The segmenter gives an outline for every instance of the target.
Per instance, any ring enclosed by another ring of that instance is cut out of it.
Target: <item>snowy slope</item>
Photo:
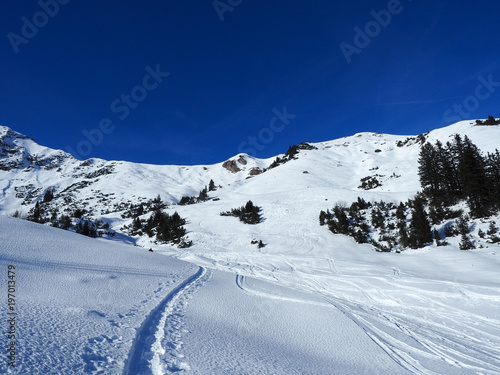
[[[0,210],[7,214],[19,209],[25,212],[41,198],[47,186],[56,186],[56,200],[63,200],[64,190],[78,182],[86,182],[73,190],[74,201],[93,208],[95,216],[107,220],[117,231],[131,219],[121,219],[119,211],[107,214],[101,212],[121,203],[161,195],[170,205],[166,212],[177,211],[188,220],[186,227],[194,245],[187,249],[155,244],[147,237],[127,238],[131,242],[203,267],[208,273],[193,281],[198,291],[182,313],[182,322],[173,324],[189,331],[181,351],[189,360],[162,361],[189,373],[323,373],[330,365],[341,373],[494,374],[500,373],[500,275],[499,246],[482,242],[483,248],[468,252],[460,251],[453,239],[447,247],[430,247],[400,253],[375,253],[369,245],[358,245],[350,238],[333,234],[318,224],[318,214],[338,202],[350,203],[359,196],[371,201],[401,201],[413,196],[420,188],[417,172],[417,160],[420,146],[416,137],[362,133],[342,139],[314,144],[317,150],[301,150],[297,159],[249,178],[251,168],[267,168],[275,158],[261,160],[239,155],[231,159],[242,170],[234,173],[219,164],[206,166],[157,166],[97,160],[82,162],[66,157],[56,169],[34,165],[27,156],[35,154],[40,161],[54,152],[32,144],[30,139],[11,136],[11,143],[24,145],[16,169],[0,170]],[[484,151],[495,151],[500,135],[500,126],[473,126],[467,121],[429,132],[425,139],[446,142],[456,133],[465,134]],[[231,217],[221,217],[219,213],[244,204],[250,199],[261,208],[264,221],[257,225],[246,225]],[[184,195],[196,195],[211,179],[221,187],[208,195],[220,199],[188,206],[174,205]],[[141,312],[153,320],[161,320],[160,310],[179,309],[179,305],[170,305],[168,277],[162,295]],[[377,175],[383,186],[367,191],[358,188],[361,178]],[[176,282],[186,281],[197,272],[197,267],[190,266]],[[345,347],[339,346],[338,337],[354,340]],[[260,250],[250,241],[263,240],[266,246]],[[110,355],[115,366],[129,366]],[[141,268],[145,249],[136,248],[142,258],[137,267]],[[129,306],[117,307],[124,316]],[[477,222],[474,232],[483,227],[487,224]],[[166,301],[159,311],[153,309],[162,301]],[[279,318],[286,312],[293,312],[285,319]],[[255,362],[263,357],[269,360],[263,363]],[[265,357],[270,348],[278,350]],[[100,244],[104,240],[84,240]],[[138,318],[134,327],[142,323]]]
[[[243,163],[239,157],[232,158],[239,172],[231,172],[220,163],[209,166],[159,166],[117,161],[107,161],[100,159],[91,159],[80,161],[61,150],[54,150],[38,145],[33,139],[0,125],[0,212],[11,214],[18,209],[25,213],[41,199],[49,187],[55,188],[55,204],[62,206],[69,204],[64,198],[68,198],[78,206],[90,208],[98,215],[103,211],[113,210],[115,205],[132,202],[137,203],[146,198],[155,198],[159,193],[166,203],[175,203],[184,195],[195,195],[213,179],[219,184],[228,185],[235,181],[245,179],[253,168],[265,168],[270,162],[245,155]]]
[[[100,240],[95,240],[76,234],[16,219],[0,217],[0,262],[2,279],[6,281],[8,265],[14,265],[16,276],[16,300],[18,339],[18,364],[13,374],[60,374],[97,373],[99,369],[109,373],[120,373],[117,369],[123,368],[131,348],[131,344],[144,319],[173,288],[198,270],[197,266],[150,253],[143,249]],[[7,368],[6,351],[0,353],[0,372],[5,373]],[[6,316],[6,303],[0,306],[2,318]],[[2,331],[5,332],[5,319],[2,319]]]
[[[0,372],[16,374],[143,374],[185,373],[214,374],[221,373],[324,374],[329,372],[382,374],[405,372],[352,321],[332,305],[313,295],[302,293],[227,273],[198,267],[138,248],[85,238],[79,235],[15,219],[0,217],[0,250],[0,264],[5,279],[7,265],[14,265],[16,277],[16,368],[8,368],[5,351],[0,352]],[[6,316],[5,303],[0,310],[2,316]]]
[[[420,187],[417,174],[417,158],[421,146],[412,137],[367,133],[361,133],[337,140],[313,144],[318,150],[301,150],[297,159],[258,175],[252,175],[251,170],[268,168],[274,158],[261,160],[242,153],[229,160],[237,169],[226,168],[224,163],[196,166],[161,166],[95,159],[80,161],[60,150],[54,150],[38,145],[35,141],[4,126],[0,127],[0,212],[11,214],[17,209],[26,214],[42,197],[49,186],[55,189],[55,205],[68,205],[68,199],[80,207],[90,208],[98,218],[103,212],[119,210],[120,204],[132,202],[137,203],[147,198],[154,198],[159,194],[167,204],[176,204],[182,196],[196,195],[212,179],[220,188],[215,195],[222,197],[229,195],[249,196],[261,190],[267,194],[303,191],[311,201],[319,194],[324,194],[323,198],[353,200],[359,195],[376,199],[384,192],[389,192],[393,200],[412,196]],[[466,121],[430,132],[427,139],[433,142],[438,139],[446,143],[455,133],[466,134],[484,151],[494,151],[500,131],[500,126],[472,126],[470,122]],[[382,187],[366,192],[358,188],[362,177],[379,175]],[[404,146],[397,148],[397,142],[406,142]]]

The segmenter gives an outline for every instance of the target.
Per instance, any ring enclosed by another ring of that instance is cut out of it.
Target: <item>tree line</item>
[[[459,249],[468,250],[476,248],[475,242],[470,235],[472,226],[470,222],[471,217],[483,221],[500,209],[500,154],[498,150],[484,155],[474,143],[466,136],[462,137],[457,134],[451,142],[422,143],[418,161],[418,173],[423,190],[413,198],[396,206],[393,202],[368,202],[360,198],[349,206],[338,204],[331,210],[321,211],[319,217],[320,226],[326,225],[332,233],[351,236],[358,243],[369,243],[379,251],[400,251],[406,248],[421,248],[434,242],[439,246],[447,244],[446,238],[460,235]],[[491,221],[486,233],[480,230],[477,235],[491,243],[499,243],[500,239],[497,235],[498,231],[495,221]],[[453,209],[453,205],[466,201],[469,211],[468,215],[461,209]],[[440,230],[436,229],[444,223]]]
[[[447,142],[444,146],[440,141],[436,141],[434,145],[430,143],[424,144],[420,152],[418,173],[424,194],[432,206],[451,206],[463,200],[467,202],[471,215],[476,218],[489,216],[492,212],[500,207],[500,153],[498,149],[493,153],[483,154],[478,148],[466,135],[463,139],[457,134],[452,142]]]

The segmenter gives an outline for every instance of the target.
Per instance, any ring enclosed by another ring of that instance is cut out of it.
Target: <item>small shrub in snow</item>
[[[260,209],[257,205],[256,207],[250,199],[246,205],[239,208],[233,209],[231,211],[221,212],[220,215],[223,216],[232,216],[237,217],[243,222],[247,224],[257,224],[261,222]]]

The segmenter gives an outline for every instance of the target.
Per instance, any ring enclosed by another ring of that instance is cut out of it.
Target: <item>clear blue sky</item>
[[[159,164],[207,164],[222,161],[244,150],[258,157],[267,157],[286,151],[289,145],[305,141],[324,141],[365,131],[405,134],[417,134],[465,118],[480,118],[500,113],[500,51],[498,47],[500,3],[486,0],[385,1],[252,1],[248,0],[192,1],[109,1],[43,0],[39,3],[25,0],[9,0],[1,3],[0,22],[1,34],[0,123],[35,138],[39,143],[55,148],[76,150],[79,158],[95,157]],[[83,134],[84,129],[93,136],[93,145]]]

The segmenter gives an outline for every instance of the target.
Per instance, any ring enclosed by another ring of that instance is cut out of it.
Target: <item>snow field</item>
[[[72,233],[16,219],[0,217],[0,264],[2,275],[6,275],[7,264],[14,264],[16,268],[17,284],[18,332],[17,351],[18,365],[14,371],[8,370],[5,351],[0,352],[0,372],[20,374],[95,374],[99,373],[121,374],[136,333],[147,315],[180,283],[197,271],[198,267],[156,254],[151,254],[145,249],[118,244],[109,241],[92,239]],[[6,304],[1,304],[0,313],[5,317]]]
[[[319,211],[331,208],[338,202],[352,203],[360,196],[369,201],[401,201],[413,196],[420,188],[417,173],[418,144],[395,145],[407,137],[362,133],[345,139],[314,144],[319,150],[301,151],[298,159],[247,180],[250,167],[265,167],[273,161],[248,158],[243,171],[233,174],[219,164],[210,166],[152,166],[117,162],[114,174],[106,175],[79,192],[79,197],[100,209],[94,198],[95,190],[115,194],[113,199],[153,197],[159,193],[172,204],[185,195],[195,195],[212,179],[223,187],[208,195],[221,199],[189,206],[170,205],[166,212],[176,211],[188,220],[186,227],[195,246],[185,249],[155,244],[148,237],[134,238],[121,235],[114,241],[94,240],[61,231],[0,216],[0,265],[4,270],[10,261],[19,265],[19,316],[21,373],[128,373],[245,374],[266,373],[496,374],[500,372],[500,276],[499,246],[481,242],[484,248],[461,252],[453,238],[448,246],[405,251],[400,254],[374,252],[370,245],[358,245],[350,238],[333,234],[318,224]],[[63,189],[74,182],[75,168],[64,164],[62,174],[33,171],[2,174],[0,208],[5,212],[20,207],[12,192],[16,186],[28,183],[39,186],[49,182]],[[456,133],[466,134],[484,151],[493,151],[498,142],[498,127],[472,127],[468,121],[430,132],[428,140],[445,142]],[[250,199],[262,208],[263,223],[247,226],[233,217],[220,217],[219,212],[244,205]],[[383,186],[367,191],[357,189],[361,178],[379,173]],[[117,230],[128,222],[115,213],[101,216]],[[118,240],[154,248],[159,254],[114,243]],[[260,239],[267,245],[260,250],[249,242]],[[485,223],[475,222],[474,233],[487,227]],[[165,254],[197,265],[175,261]]]

